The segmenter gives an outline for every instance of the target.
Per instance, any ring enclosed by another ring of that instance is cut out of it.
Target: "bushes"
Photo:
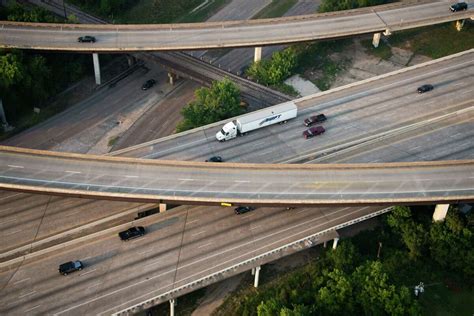
[[[388,3],[394,1],[386,0],[322,0],[321,4],[319,7],[319,12],[327,12],[345,10],[371,6]]]
[[[292,46],[282,51],[275,52],[269,60],[262,60],[258,62],[255,62],[247,69],[246,74],[254,80],[265,85],[276,85],[281,83],[292,74],[297,65],[297,56],[296,51]]]

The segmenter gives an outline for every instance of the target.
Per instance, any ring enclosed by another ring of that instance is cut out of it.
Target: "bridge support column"
[[[93,57],[94,71],[96,83],[98,85],[102,84],[101,83],[101,77],[100,70],[99,57],[97,53],[93,53]]]
[[[175,314],[175,307],[177,304],[176,299],[171,299],[169,300],[170,306],[170,316],[174,316]]]
[[[130,55],[126,55],[128,64],[129,67],[133,66],[136,62],[136,58],[134,56]]]
[[[447,214],[449,208],[449,204],[440,204],[436,205],[433,215],[433,221],[444,221]]]
[[[0,122],[4,130],[4,132],[7,132],[13,129],[13,127],[9,125],[6,119],[6,116],[4,111],[2,99],[0,97]]]
[[[257,62],[261,60],[262,56],[262,47],[255,47],[254,60],[254,62]]]
[[[465,22],[465,20],[459,20],[457,21],[456,22],[456,29],[457,31],[461,31]]]
[[[335,249],[337,248],[337,246],[339,239],[338,237],[334,238],[333,243],[333,244],[332,248]]]
[[[159,205],[159,212],[161,213],[166,212],[167,208],[167,204],[161,203]]]
[[[175,82],[178,78],[178,76],[170,72],[168,72],[169,83],[172,85],[174,85]]]
[[[254,287],[257,288],[259,283],[259,274],[261,267],[262,266],[257,266],[256,268],[252,269],[252,275],[255,275],[254,282]]]
[[[381,33],[376,33],[373,35],[373,39],[372,43],[375,48],[377,48],[379,45],[381,37]]]

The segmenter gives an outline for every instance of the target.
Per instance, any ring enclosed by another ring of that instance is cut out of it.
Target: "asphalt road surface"
[[[470,10],[453,13],[449,11],[449,5],[445,2],[430,2],[426,3],[397,3],[375,8],[374,7],[309,16],[302,18],[298,17],[258,21],[207,22],[198,24],[148,25],[52,25],[36,24],[30,27],[26,24],[3,22],[0,32],[0,47],[9,48],[84,51],[92,52],[182,50],[271,45],[340,37],[379,32],[387,30],[394,31],[470,18],[472,14]],[[96,43],[78,43],[78,36],[91,35],[96,38]]]

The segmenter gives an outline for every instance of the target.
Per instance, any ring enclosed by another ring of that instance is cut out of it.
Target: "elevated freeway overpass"
[[[86,25],[2,22],[0,30],[0,48],[9,48],[70,51],[79,52],[126,52],[180,50],[192,50],[218,48],[257,46],[280,44],[345,37],[363,34],[384,32],[388,34],[392,32],[434,24],[460,20],[473,17],[470,1],[468,10],[455,13],[450,12],[448,1],[405,1],[387,5],[330,13],[261,20],[216,22],[185,24],[143,25]],[[96,36],[96,43],[78,43],[77,38],[86,35]]]
[[[454,203],[474,201],[474,160],[437,162],[344,165],[301,165],[241,164],[164,161],[61,153],[4,147],[0,147],[0,189],[75,197],[81,197],[151,203],[196,204],[219,204],[225,202],[234,204],[319,206],[350,205],[374,205]]]

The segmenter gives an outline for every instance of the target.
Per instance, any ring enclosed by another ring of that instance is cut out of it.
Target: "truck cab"
[[[228,122],[230,123],[226,123],[223,127],[216,135],[216,139],[222,142],[236,137],[237,135],[237,126],[233,123],[235,122]]]

